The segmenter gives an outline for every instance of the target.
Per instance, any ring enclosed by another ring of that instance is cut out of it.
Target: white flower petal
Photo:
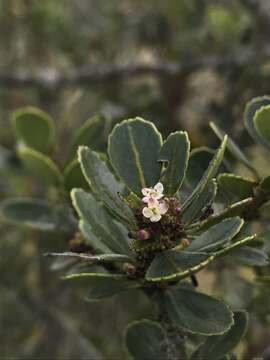
[[[158,200],[157,200],[154,198],[150,197],[148,201],[148,207],[151,209],[156,209],[158,210],[159,208],[159,204]]]
[[[144,203],[148,203],[148,202],[150,198],[149,196],[146,196],[142,198],[142,200]]]
[[[150,217],[150,221],[153,222],[157,222],[161,219],[161,215],[159,214],[154,214],[154,215]]]
[[[143,188],[142,190],[142,194],[145,196],[149,196],[152,190],[151,188]]]
[[[154,214],[152,210],[147,207],[144,207],[142,211],[143,216],[147,218],[151,218]]]
[[[160,182],[158,182],[154,187],[154,188],[159,195],[161,195],[163,193],[164,189],[163,184]]]
[[[159,203],[159,211],[161,215],[163,215],[167,212],[169,208],[168,204],[164,201],[163,201]]]

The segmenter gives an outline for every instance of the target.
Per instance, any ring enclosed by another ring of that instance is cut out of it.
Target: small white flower
[[[144,188],[142,189],[142,193],[144,196],[142,200],[144,203],[148,203],[151,198],[154,199],[158,200],[160,199],[164,196],[163,194],[164,188],[162,184],[162,183],[158,182],[154,187],[155,188]]]
[[[161,201],[159,202],[158,200],[151,198],[150,198],[148,202],[148,207],[144,207],[142,211],[143,215],[147,218],[149,218],[151,222],[158,222],[161,218],[168,210],[168,205],[165,201]]]

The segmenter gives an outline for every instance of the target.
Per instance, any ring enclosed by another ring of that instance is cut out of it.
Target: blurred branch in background
[[[210,56],[200,59],[195,59],[179,62],[165,62],[153,64],[144,64],[112,65],[102,65],[87,67],[85,66],[81,69],[73,70],[62,72],[56,69],[50,68],[43,70],[32,72],[28,70],[12,71],[10,74],[6,72],[0,73],[0,86],[17,88],[28,87],[35,87],[47,89],[51,89],[62,88],[72,86],[93,86],[100,83],[106,83],[115,80],[122,80],[129,78],[150,75],[160,77],[171,77],[190,73],[200,69],[209,68],[219,70],[230,69],[234,67],[249,66],[257,66],[269,60],[270,54],[270,45],[258,53],[248,48],[238,49],[237,54],[223,57],[217,56]]]

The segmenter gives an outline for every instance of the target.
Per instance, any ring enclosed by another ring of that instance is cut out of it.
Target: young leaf
[[[106,273],[79,273],[77,274],[72,274],[64,277],[65,280],[71,280],[85,285],[89,288],[87,296],[87,300],[92,301],[96,301],[101,300],[105,298],[110,297],[120,292],[125,291],[132,288],[139,288],[141,284],[134,280],[130,280],[127,276],[123,275],[114,274]]]
[[[225,244],[231,241],[237,234],[241,229],[244,223],[244,221],[238,217],[228,218],[213,226],[192,241],[190,245],[185,250],[193,252],[197,251],[202,252],[206,252],[213,251]]]
[[[218,150],[217,150],[208,167],[202,178],[192,193],[184,203],[182,209],[183,214],[190,206],[197,202],[200,197],[201,193],[206,189],[209,184],[210,181],[215,177],[221,163],[222,162],[225,149],[226,148],[227,136],[225,136]]]
[[[79,161],[75,158],[73,161],[68,164],[64,171],[64,184],[66,191],[70,191],[74,188],[81,188],[87,190],[89,187],[82,172]]]
[[[226,304],[214,298],[204,294],[178,286],[166,291],[164,297],[164,302],[168,315],[172,322],[176,324],[179,328],[193,333],[205,335],[215,335],[222,334],[229,330],[233,323],[233,313]]]
[[[212,360],[221,359],[221,358],[234,349],[234,348],[240,341],[244,335],[246,331],[248,321],[248,317],[245,311],[240,310],[234,312],[234,323],[228,331],[221,335],[209,336],[203,344],[199,346],[191,356],[191,360],[205,360],[203,359]]]
[[[254,125],[257,132],[261,139],[263,139],[263,143],[270,151],[270,104],[268,105],[263,107],[256,111],[254,118]]]
[[[248,102],[245,109],[244,116],[244,121],[246,128],[253,139],[259,143],[265,142],[260,136],[255,128],[254,119],[256,112],[261,108],[265,106],[270,105],[270,97],[268,96],[263,96],[261,97],[257,97]],[[268,146],[266,141],[265,145]]]
[[[156,322],[144,319],[139,321],[136,321],[128,325],[125,336],[125,340],[127,348],[131,356],[136,360],[164,360],[166,357],[165,348],[166,350],[166,336],[164,331],[160,324]]]
[[[130,253],[128,243],[127,229],[126,231],[121,224],[115,221],[111,217],[97,200],[91,194],[86,192],[81,189],[73,189],[71,193],[72,202],[81,219],[89,223],[96,238],[98,238],[100,242],[105,244],[111,251],[113,253],[123,253],[129,255]]]
[[[266,266],[270,263],[269,262],[268,256],[263,250],[247,246],[244,246],[239,249],[235,250],[230,256],[239,263],[249,266]]]
[[[109,137],[109,141],[108,150],[111,162],[115,170],[121,179],[122,179],[129,189],[141,197],[141,189],[144,187],[150,187],[155,185],[160,178],[161,164],[157,162],[162,143],[162,137],[153,124],[140,118],[134,118],[122,122],[115,126]]]
[[[228,136],[227,149],[231,154],[235,158],[242,163],[249,169],[257,176],[257,172],[256,171],[251,163],[242,151],[234,141],[229,137]],[[210,126],[220,140],[222,140],[226,134],[223,130],[218,127],[215,123],[211,122],[210,121]]]
[[[78,152],[79,156],[79,159],[83,173],[89,185],[94,192],[97,196],[105,205],[110,210],[120,219],[129,225],[134,223],[134,216],[131,210],[125,202],[121,199],[119,195],[123,192],[123,185],[119,183],[109,169],[106,163],[100,159],[99,155],[93,151],[86,147],[80,147]]]
[[[75,134],[74,138],[71,145],[69,153],[69,161],[71,161],[76,157],[77,151],[79,146],[87,146],[94,150],[104,152],[106,151],[108,134],[110,126],[110,121],[101,115],[95,115],[85,122],[78,130]]]
[[[24,147],[19,147],[19,156],[24,166],[36,177],[48,185],[60,186],[62,183],[62,176],[56,164],[48,157],[40,152],[37,151],[30,148]]]
[[[58,208],[46,202],[39,199],[21,198],[14,198],[5,200],[0,203],[0,215],[2,219],[12,224],[24,227],[35,230],[42,231],[70,231],[72,226],[71,222],[68,218],[68,216],[62,216],[62,215]]]
[[[192,204],[183,214],[181,218],[182,222],[183,222],[184,226],[186,226],[202,216],[205,210],[206,212],[208,208],[208,207],[211,206],[216,196],[217,192],[217,184],[215,179],[214,180],[213,178],[209,184],[200,195],[197,200],[197,201]]]
[[[37,108],[31,107],[26,107],[13,112],[11,120],[17,136],[25,145],[38,151],[43,152],[47,152],[52,145],[55,137],[55,130],[53,121],[50,116],[46,113]]]
[[[184,180],[187,167],[188,163],[190,144],[187,133],[179,131],[169,135],[169,136],[163,144],[160,153],[159,157],[159,161],[166,163],[166,167],[162,175],[161,180],[165,188],[165,194],[169,196],[173,196],[180,188]]]
[[[197,272],[210,263],[214,258],[211,254],[200,252],[192,252],[173,250],[167,250],[157,254],[148,269],[145,276],[147,281],[156,282],[162,281],[177,280],[190,276],[190,274]]]
[[[250,180],[234,174],[228,173],[223,173],[218,176],[217,180],[220,194],[226,197],[231,203],[237,201],[245,199],[254,195],[253,189],[255,188],[256,184],[254,181]]]

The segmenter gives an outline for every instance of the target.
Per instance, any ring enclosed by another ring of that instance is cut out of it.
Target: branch
[[[256,66],[269,59],[270,53],[270,46],[259,53],[249,49],[238,49],[238,56],[229,56],[225,57],[215,56],[211,56],[200,59],[189,59],[181,63],[173,62],[165,62],[157,64],[115,65],[104,65],[93,67],[85,68],[67,72],[63,72],[49,68],[45,70],[36,72],[28,70],[15,72],[10,74],[6,72],[0,72],[0,87],[22,88],[29,87],[35,87],[49,90],[53,90],[61,88],[76,86],[82,87],[128,79],[134,77],[147,76],[147,75],[159,77],[173,77],[190,73],[199,69],[210,67],[214,69],[221,70],[239,66]]]

